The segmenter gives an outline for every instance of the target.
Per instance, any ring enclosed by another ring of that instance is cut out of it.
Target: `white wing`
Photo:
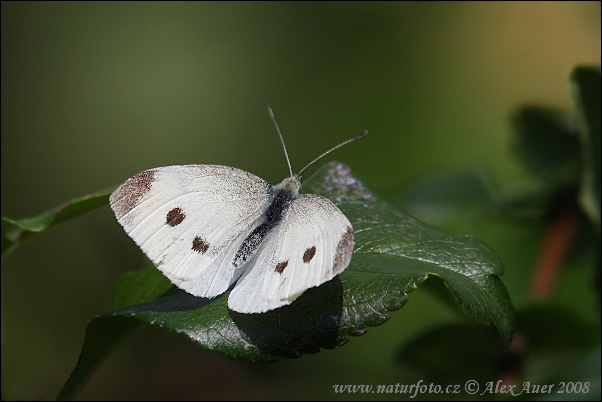
[[[213,165],[185,165],[161,167],[144,171],[130,178],[114,191],[110,198],[110,204],[118,220],[128,234],[162,272],[178,287],[196,296],[213,297],[222,293],[239,278],[244,268],[235,268],[231,262],[242,241],[263,219],[262,214],[269,205],[272,188],[267,182],[247,172],[230,167]]]
[[[281,222],[265,239],[255,258],[246,265],[244,274],[239,280],[229,296],[228,305],[232,310],[242,313],[260,313],[289,304],[309,288],[321,285],[343,271],[349,265],[354,244],[354,231],[348,219],[332,202],[321,196],[313,194],[303,194],[292,202]]]

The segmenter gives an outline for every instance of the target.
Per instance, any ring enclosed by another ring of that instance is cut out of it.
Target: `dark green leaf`
[[[519,341],[510,348],[505,348],[490,328],[469,323],[457,323],[447,324],[431,329],[404,345],[398,356],[399,362],[422,374],[430,381],[443,384],[457,384],[472,380],[483,383],[502,377],[509,372],[520,373],[536,359],[543,360],[549,364],[558,355],[560,364],[567,364],[567,355],[574,359],[573,363],[581,359],[581,353],[585,353],[599,344],[600,330],[593,324],[587,322],[570,310],[549,305],[537,305],[517,312],[517,320],[516,335]],[[557,373],[555,366],[554,370],[548,371],[543,368],[536,373],[542,376]]]
[[[108,317],[99,316],[89,322],[86,331],[83,347],[78,361],[69,378],[56,398],[58,400],[72,400],[87,382],[92,375],[101,364],[109,355],[138,325],[139,321],[125,317]]]
[[[521,156],[523,161],[533,174],[544,181],[551,182],[556,187],[576,182],[579,174],[581,151],[578,134],[578,122],[572,113],[559,109],[535,106],[524,106],[519,109],[512,118],[515,134],[514,147]]]
[[[418,337],[404,345],[397,357],[400,364],[411,367],[415,371],[424,376],[426,380],[441,384],[460,384],[470,380],[474,380],[481,384],[500,377],[503,370],[507,370],[512,358],[511,354],[490,328],[470,323],[453,323],[439,326],[419,335]]]
[[[496,219],[510,219],[515,221],[532,223],[546,218],[554,207],[560,195],[565,192],[559,192],[555,184],[548,182],[535,185],[530,182],[528,187],[518,188],[506,193],[502,192],[494,185],[491,177],[477,170],[467,170],[456,172],[439,172],[420,179],[404,187],[393,199],[394,204],[416,215],[430,224],[440,227],[469,231],[474,229],[476,225],[490,222]]]
[[[371,290],[372,300],[387,300],[391,311],[404,304],[395,305],[391,297],[395,293],[405,302],[405,293],[431,275],[440,276],[465,310],[483,323],[495,324],[506,342],[510,341],[514,325],[513,308],[508,294],[499,277],[503,274],[502,264],[494,251],[478,239],[468,235],[448,232],[429,226],[402,212],[394,209],[385,202],[379,199],[351,174],[348,168],[341,164],[330,164],[319,171],[308,186],[308,191],[324,195],[333,200],[352,222],[356,233],[356,246],[351,266],[340,276],[342,281],[349,276],[356,275],[362,278],[350,288],[344,287],[352,298],[349,307],[356,310],[360,304],[355,294],[367,293],[367,285],[382,278],[383,288],[375,287]],[[354,325],[361,326],[361,320],[357,320]]]
[[[356,232],[356,246],[353,259],[346,271],[331,281],[317,288],[310,289],[290,305],[262,314],[245,315],[231,311],[226,307],[229,291],[214,299],[197,298],[179,290],[153,301],[134,305],[105,313],[95,319],[109,326],[112,318],[121,323],[124,318],[132,318],[185,335],[206,349],[219,351],[224,356],[258,362],[269,362],[277,360],[279,356],[297,357],[305,353],[316,353],[322,348],[333,348],[346,342],[350,336],[363,334],[368,326],[380,325],[389,319],[389,312],[401,308],[407,300],[407,294],[430,275],[441,277],[465,310],[482,322],[496,325],[506,343],[510,341],[514,325],[513,308],[509,297],[499,277],[503,271],[500,261],[492,250],[478,239],[465,235],[450,233],[428,226],[405,214],[392,208],[369,191],[342,164],[332,163],[323,168],[304,184],[303,191],[325,195],[336,203],[351,221]],[[95,324],[94,331],[102,334],[102,327]],[[81,385],[70,384],[73,390]],[[136,273],[127,280],[134,281]],[[88,336],[92,336],[89,326]]]
[[[142,269],[142,270],[126,274],[121,277],[106,309],[108,311],[116,310],[125,307],[152,301],[163,295],[171,289],[173,285],[162,273],[153,267]]]
[[[580,120],[583,148],[583,160],[584,164],[581,194],[581,203],[600,234],[601,162],[601,78],[600,66],[589,66],[587,67],[577,67],[573,72],[572,76],[573,92],[578,114]]]
[[[59,206],[36,217],[17,220],[2,217],[1,227],[2,239],[1,247],[2,259],[29,237],[52,227],[58,224],[81,215],[107,203],[112,190],[106,190],[97,193],[88,195],[71,200]]]
[[[586,321],[573,310],[553,305],[535,305],[521,311],[517,312],[517,329],[527,340],[530,351],[536,354],[558,354],[570,351],[585,351],[594,348],[600,338],[600,327]]]
[[[139,324],[138,320],[126,317],[114,317],[110,315],[102,315],[93,319],[87,326],[84,343],[78,362],[57,398],[58,400],[72,399],[85,384],[109,353],[119,345]],[[109,303],[107,310],[120,308],[130,305],[148,302],[154,300],[167,292],[172,286],[168,279],[155,268],[149,268],[125,275],[121,278]]]
[[[476,170],[467,170],[455,172],[442,172],[423,177],[403,187],[402,191],[394,198],[394,204],[433,225],[441,227],[457,227],[463,224],[472,225],[476,220],[480,220],[484,217],[490,215],[494,207],[493,190],[490,177],[484,173]]]

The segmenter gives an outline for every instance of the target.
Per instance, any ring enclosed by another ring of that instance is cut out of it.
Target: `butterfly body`
[[[314,194],[299,194],[300,185],[299,178],[293,175],[273,187],[259,177],[235,168],[216,165],[182,165],[155,168],[141,172],[127,180],[112,193],[110,204],[120,224],[163,274],[178,287],[196,296],[211,298],[221,294],[234,285],[228,300],[230,309],[243,313],[260,313],[289,304],[307,289],[324,283],[343,271],[349,265],[354,245],[354,232],[351,224],[342,212],[327,198]]]
[[[265,218],[263,222],[252,231],[242,243],[232,263],[236,267],[242,265],[254,255],[258,247],[266,236],[280,223],[291,202],[299,196],[300,181],[295,176],[284,180],[278,185],[272,187],[272,194],[269,207],[265,211]]]

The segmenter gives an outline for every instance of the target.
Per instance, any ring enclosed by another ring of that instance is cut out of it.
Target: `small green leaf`
[[[593,349],[600,340],[600,327],[585,320],[574,311],[565,307],[547,304],[534,305],[517,312],[517,329],[526,339],[531,353],[539,355],[551,355],[565,353],[571,351],[585,351]]]
[[[99,316],[90,321],[87,327],[82,350],[76,365],[67,381],[56,398],[58,400],[72,400],[87,382],[92,375],[101,364],[118,345],[136,328],[139,323],[138,321],[124,317],[110,318]]]
[[[2,217],[1,226],[2,241],[1,246],[1,253],[3,259],[6,256],[29,237],[52,227],[58,224],[81,215],[107,203],[112,190],[111,189],[70,200],[59,206],[36,217],[17,220]]]
[[[78,362],[57,398],[59,400],[71,399],[78,393],[102,362],[139,324],[138,320],[126,317],[115,317],[102,315],[91,320],[86,329],[84,344]],[[173,285],[154,267],[123,275],[115,290],[107,308],[109,310],[120,308],[130,305],[148,302],[156,299],[170,290]]]
[[[578,135],[578,122],[573,114],[561,109],[528,105],[520,108],[515,112],[511,120],[514,127],[515,135],[513,145],[514,149],[522,156],[522,160],[533,174],[543,181],[549,182],[556,187],[576,182],[579,172],[581,155],[581,148]]]
[[[112,302],[111,307],[119,309],[104,313],[89,323],[86,339],[106,338],[103,325],[111,326],[114,319],[117,326],[123,326],[124,319],[137,320],[183,334],[206,349],[217,351],[227,357],[256,362],[272,362],[281,357],[298,357],[305,353],[316,353],[322,348],[333,348],[346,342],[350,336],[363,334],[368,326],[380,325],[389,319],[389,312],[400,308],[407,302],[407,295],[430,275],[440,276],[465,310],[482,322],[496,325],[505,342],[509,342],[514,328],[513,308],[508,294],[499,277],[503,271],[500,260],[490,248],[474,237],[446,232],[426,225],[382,202],[356,179],[345,165],[332,163],[325,166],[303,185],[302,191],[321,194],[335,202],[352,222],[356,233],[356,246],[351,264],[341,275],[319,287],[310,289],[290,305],[261,314],[239,314],[226,308],[229,291],[213,299],[197,298],[177,289],[152,302],[145,286],[162,291],[167,283],[151,280],[147,283],[141,278],[150,275],[147,271],[131,274],[120,281],[118,293],[120,302]],[[82,356],[87,355],[87,376],[91,375],[101,351],[88,352],[86,348],[95,348],[91,340],[83,345]],[[143,303],[120,308],[127,300],[126,291],[137,282],[135,300],[148,299]],[[66,386],[71,392],[80,388],[87,377],[73,374]],[[64,390],[60,395],[74,395]],[[110,349],[101,344],[105,353]],[[115,343],[121,338],[114,336]],[[84,358],[80,357],[79,368]]]
[[[584,320],[572,310],[552,305],[536,305],[516,312],[517,318],[516,334],[519,339],[515,347],[507,348],[496,338],[496,334],[490,328],[469,323],[447,323],[429,330],[404,345],[398,356],[399,362],[424,375],[428,380],[443,384],[457,384],[472,380],[483,383],[505,376],[504,372],[522,373],[537,359],[549,363],[556,359],[563,363],[579,361],[584,353],[595,348],[600,339],[600,328]],[[538,377],[557,374],[557,364],[549,371],[542,367],[537,371]],[[567,361],[567,355],[571,356]]]
[[[159,271],[153,267],[148,268],[126,274],[121,277],[106,309],[108,311],[116,310],[125,307],[152,301],[169,291],[173,286],[171,282]]]
[[[470,380],[485,383],[501,376],[501,368],[506,368],[503,363],[509,360],[509,351],[490,328],[472,323],[447,323],[440,326],[430,329],[404,345],[397,357],[398,362],[402,365],[411,367],[413,371],[421,374],[427,380],[442,384],[460,384]]]
[[[416,180],[409,184],[404,186],[393,199],[394,204],[414,215],[419,216],[429,224],[444,227],[455,227],[456,229],[464,224],[471,225],[476,221],[492,215],[495,207],[495,189],[492,184],[492,180],[485,172],[473,169],[461,171],[451,172],[447,171],[434,173]]]
[[[575,68],[571,78],[573,89],[573,95],[577,110],[581,128],[581,137],[583,153],[583,173],[580,200],[582,205],[600,234],[601,168],[601,90],[601,71],[600,66],[585,66]]]

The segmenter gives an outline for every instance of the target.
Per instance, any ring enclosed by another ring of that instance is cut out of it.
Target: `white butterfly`
[[[179,288],[195,296],[210,298],[220,295],[235,284],[228,300],[228,308],[241,313],[260,313],[290,304],[306,290],[328,281],[344,270],[350,262],[354,244],[354,231],[350,222],[334,203],[322,196],[314,194],[299,194],[301,172],[320,158],[335,149],[366,134],[366,131],[326,152],[302,169],[297,175],[293,175],[286,149],[272,110],[267,108],[280,136],[289,166],[290,176],[274,187],[259,177],[232,167],[213,165],[189,165],[160,167],[143,171],[126,180],[110,195],[110,204],[119,222],[128,234],[166,277]]]

